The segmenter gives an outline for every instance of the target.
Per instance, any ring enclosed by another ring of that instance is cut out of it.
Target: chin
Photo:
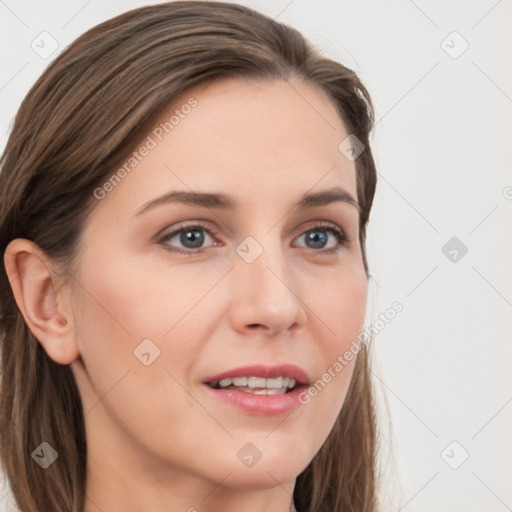
[[[296,448],[292,451],[288,449],[277,449],[277,447],[273,450],[261,448],[261,458],[251,460],[250,455],[244,464],[244,452],[239,453],[241,461],[237,458],[234,462],[231,460],[224,466],[223,473],[230,476],[223,483],[224,486],[241,489],[264,489],[273,487],[286,482],[294,481],[299,474],[305,469],[312,459]],[[252,447],[247,447],[247,453],[251,453]],[[216,470],[217,479],[220,471]],[[253,455],[259,456],[256,451]]]
[[[300,468],[292,468],[283,466],[286,463],[282,463],[280,468],[275,465],[271,465],[257,468],[257,466],[249,469],[241,469],[237,468],[221,483],[225,487],[242,490],[261,490],[275,487],[295,480],[302,471]]]

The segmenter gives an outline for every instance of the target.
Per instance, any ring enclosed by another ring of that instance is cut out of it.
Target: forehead
[[[333,104],[324,91],[310,84],[295,79],[291,80],[253,81],[229,79],[195,87],[180,96],[167,111],[162,113],[156,125],[165,124],[176,111],[180,111],[192,98],[197,102],[197,106],[189,112],[171,132],[176,143],[185,143],[189,147],[206,147],[211,151],[218,145],[223,147],[229,145],[231,154],[238,151],[242,157],[246,152],[264,149],[261,154],[262,158],[271,157],[281,151],[291,151],[298,155],[309,153],[314,157],[316,152],[327,152],[336,154],[340,138],[347,135],[346,130]]]
[[[162,112],[152,128],[136,149],[137,156],[133,156],[121,181],[106,197],[101,207],[115,202],[118,210],[127,208],[133,210],[154,196],[174,189],[210,191],[229,190],[247,200],[263,195],[277,200],[284,195],[296,195],[314,187],[342,186],[355,196],[356,179],[354,162],[349,161],[337,148],[348,134],[332,102],[324,92],[309,84],[298,80],[244,81],[237,79],[227,79],[193,87],[174,100],[172,104]]]

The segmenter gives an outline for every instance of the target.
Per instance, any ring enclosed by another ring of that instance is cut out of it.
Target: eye
[[[165,246],[167,250],[189,254],[198,253],[211,246],[220,245],[215,239],[217,232],[211,227],[196,221],[195,223],[182,226],[164,235],[159,239],[159,243]],[[342,229],[335,225],[329,224],[317,224],[303,233],[297,240],[304,238],[305,245],[298,244],[319,253],[325,253],[329,254],[337,251],[349,241]],[[214,242],[208,244],[208,238]]]
[[[349,241],[344,232],[337,226],[329,224],[319,224],[303,233],[297,240],[304,239],[305,247],[316,250],[320,249],[323,251],[315,251],[330,253],[338,250]],[[332,237],[328,237],[330,233]]]
[[[204,245],[208,240],[209,237],[214,241],[213,236],[216,234],[212,228],[204,226],[200,223],[196,223],[183,226],[167,234],[160,238],[159,242],[166,246],[173,246],[168,248],[174,251],[186,253],[198,252],[206,247]]]

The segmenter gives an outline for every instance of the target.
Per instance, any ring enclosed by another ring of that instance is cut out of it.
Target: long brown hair
[[[360,207],[360,239],[365,270],[369,278],[365,247],[365,234],[376,185],[376,171],[368,140],[374,121],[371,97],[355,73],[338,62],[325,58],[308,43],[298,31],[241,5],[218,2],[176,1],[132,10],[90,29],[62,52],[39,78],[21,104],[0,163],[0,253],[15,238],[27,238],[39,246],[50,259],[70,271],[77,249],[83,223],[95,203],[93,192],[141,141],[163,110],[173,99],[197,83],[229,77],[287,80],[296,76],[328,93],[347,129],[366,147],[356,160],[357,194]],[[4,265],[0,270],[1,306],[1,346],[0,459],[21,512],[83,510],[85,501],[87,448],[81,399],[70,367],[52,361],[28,328],[16,304]],[[298,476],[293,494],[298,512],[368,512],[376,510],[376,430],[367,345],[359,352],[345,403],[328,438],[306,469]],[[59,461],[43,472],[30,455],[43,440],[57,449]]]

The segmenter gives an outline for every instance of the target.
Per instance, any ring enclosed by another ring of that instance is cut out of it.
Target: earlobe
[[[6,269],[16,302],[30,330],[39,341],[49,356],[56,362],[60,364],[69,364],[79,356],[78,346],[74,336],[72,312],[70,305],[59,299],[55,276],[47,258],[38,246],[29,240],[18,238],[10,242],[5,252],[4,259]]]

